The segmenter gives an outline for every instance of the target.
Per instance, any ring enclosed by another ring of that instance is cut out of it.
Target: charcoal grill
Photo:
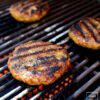
[[[88,16],[100,17],[100,3],[95,0],[48,0],[49,3],[51,7],[51,9],[48,15],[40,21],[34,23],[26,24],[15,21],[10,15],[8,11],[9,5],[13,3],[15,1],[11,0],[9,4],[6,0],[4,0],[3,4],[0,0],[0,10],[1,8],[0,15],[0,100],[39,100],[49,100],[47,99],[54,100],[100,100],[100,51],[93,51],[80,47],[76,45],[69,39],[68,34],[69,30],[68,30],[71,25],[83,17]],[[66,73],[59,79],[54,83],[48,86],[42,86],[44,85],[36,86],[29,86],[14,79],[9,71],[7,67],[7,62],[9,55],[16,46],[25,42],[29,41],[30,40],[40,40],[53,42],[53,43],[66,46],[66,48],[69,52],[71,59],[72,67],[70,72]]]

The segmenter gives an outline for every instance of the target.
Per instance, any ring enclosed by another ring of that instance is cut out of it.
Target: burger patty
[[[15,48],[15,49],[12,54],[9,58],[8,63],[8,67],[14,78],[30,85],[38,85],[42,84],[46,85],[50,84],[54,82],[66,72],[67,72],[69,67],[70,67],[70,62],[68,54],[65,48],[58,45],[55,45],[51,43],[47,42],[37,41],[29,41],[29,42],[22,44]]]
[[[69,37],[77,44],[84,47],[92,49],[100,49],[100,18],[83,18],[83,19],[73,25],[70,29]]]
[[[12,15],[12,17],[19,21],[24,22],[31,22],[38,21],[39,20],[47,14],[49,10],[49,6],[47,2],[43,2],[42,0],[26,0],[24,1],[20,1],[12,5],[11,6],[9,10],[11,15]]]

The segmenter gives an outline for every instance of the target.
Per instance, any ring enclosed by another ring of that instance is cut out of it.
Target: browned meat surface
[[[49,10],[49,6],[47,2],[43,2],[40,0],[27,0],[23,1],[20,1],[14,4],[10,7],[10,12],[12,16],[13,17],[17,20],[23,22],[31,22],[38,21],[39,20],[47,14]]]
[[[73,25],[70,30],[69,37],[77,44],[84,47],[92,49],[100,49],[100,18],[83,18],[83,19]]]
[[[8,63],[8,67],[14,78],[30,85],[38,85],[42,84],[46,85],[50,84],[54,82],[66,72],[67,72],[69,67],[70,67],[70,62],[68,54],[65,48],[58,45],[54,45],[54,44],[48,42],[36,41],[29,41],[29,42],[19,45],[21,46],[16,47],[12,54],[9,58]]]

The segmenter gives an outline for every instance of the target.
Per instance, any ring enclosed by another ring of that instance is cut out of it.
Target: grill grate
[[[47,0],[50,4],[51,8],[50,12],[45,18],[40,21],[35,23],[25,24],[15,21],[10,15],[7,9],[0,14],[0,44],[0,100],[14,100],[18,99],[25,100],[42,99],[46,100],[50,98],[50,99],[67,100],[79,99],[80,97],[84,99],[91,98],[95,98],[95,96],[93,96],[94,92],[100,94],[100,69],[99,71],[100,63],[100,58],[98,54],[100,54],[99,50],[95,53],[86,49],[81,48],[76,45],[69,39],[68,34],[69,30],[68,29],[70,26],[81,18],[85,16],[100,16],[100,4],[94,0],[74,0],[76,1],[70,0]],[[60,45],[64,45],[68,44],[69,45],[65,47],[69,52],[71,57],[71,61],[73,66],[73,70],[68,74],[63,75],[63,77],[62,77],[53,84],[47,87],[42,85],[38,86],[34,86],[32,87],[17,81],[17,80],[13,79],[7,67],[7,60],[11,52],[16,46],[30,40],[38,40],[49,41]],[[93,93],[88,94],[86,98],[86,92],[90,92],[93,91]],[[93,57],[90,57],[92,53]]]

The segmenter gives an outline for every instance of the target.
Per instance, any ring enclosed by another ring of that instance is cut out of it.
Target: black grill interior
[[[95,0],[48,0],[49,3],[51,8],[49,14],[44,18],[40,21],[32,23],[21,23],[14,20],[10,15],[8,9],[9,5],[16,1],[11,0],[10,2],[5,0],[3,4],[0,0],[0,4],[1,2],[0,9],[0,61],[0,100],[33,100],[37,99],[42,100],[46,100],[50,99],[55,100],[76,100],[74,99],[81,100],[92,100],[96,100],[96,98],[100,98],[100,50],[95,51],[86,49],[78,46],[72,42],[72,40],[68,37],[69,27],[74,23],[83,17],[88,16],[100,17],[100,3],[99,3]],[[40,40],[52,42],[55,44],[64,45],[69,52],[71,58],[72,66],[74,68],[71,68],[69,73],[65,73],[62,77],[55,82],[55,83],[48,86],[29,86],[14,79],[9,71],[7,67],[7,62],[9,55],[16,46],[25,42],[29,41],[30,40]]]

